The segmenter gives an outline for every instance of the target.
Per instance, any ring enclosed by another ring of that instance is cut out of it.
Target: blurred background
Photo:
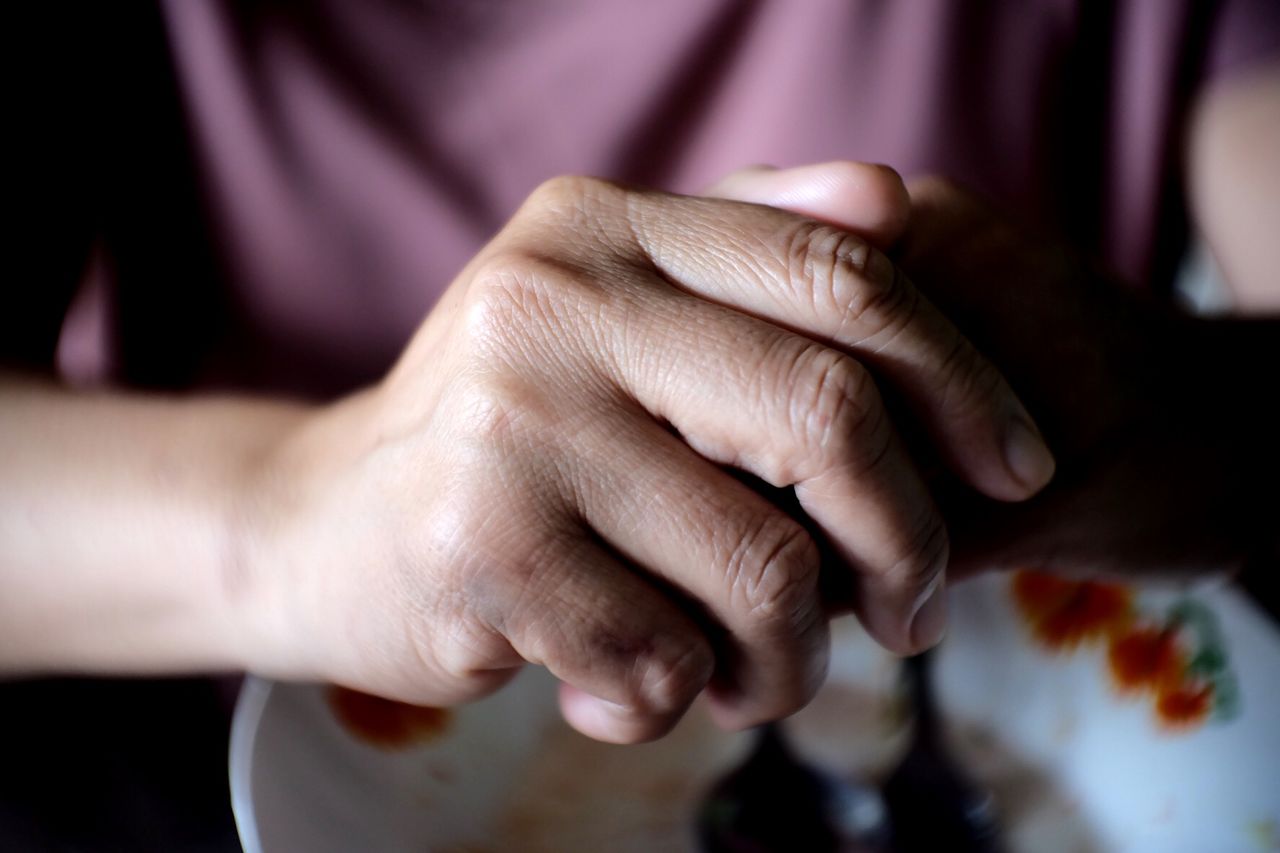
[[[182,390],[229,389],[327,399],[379,378],[452,277],[540,181],[560,173],[586,173],[691,193],[741,165],[855,159],[889,163],[905,174],[941,173],[982,191],[1028,222],[1060,232],[1128,285],[1214,312],[1228,306],[1209,251],[1192,240],[1182,180],[1183,128],[1202,84],[1275,55],[1275,28],[1256,24],[1266,4],[1180,2],[1032,2],[701,0],[518,3],[507,0],[172,2],[32,4],[9,23],[17,233],[10,247],[23,273],[4,284],[0,323],[7,356],[80,385]],[[0,684],[0,850],[238,850],[228,804],[225,739],[237,680],[225,679],[21,680]]]

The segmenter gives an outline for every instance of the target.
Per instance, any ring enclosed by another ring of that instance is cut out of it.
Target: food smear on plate
[[[326,697],[335,717],[347,732],[363,742],[384,749],[397,749],[421,744],[437,738],[448,726],[450,713],[447,709],[425,706],[418,706],[386,699],[335,685],[328,688]]]

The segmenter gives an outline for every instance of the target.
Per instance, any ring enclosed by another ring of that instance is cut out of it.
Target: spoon
[[[956,853],[997,853],[1003,849],[992,794],[974,783],[956,764],[945,748],[929,677],[931,653],[927,652],[904,660],[904,671],[915,715],[914,734],[907,753],[887,778],[882,788],[893,834],[893,850],[897,853],[946,850]]]
[[[888,853],[888,825],[884,801],[877,790],[852,780],[843,779],[803,763],[788,746],[780,726],[772,723],[761,726],[754,747],[745,761],[718,782],[701,805],[696,823],[702,853],[780,853],[784,851],[805,851],[809,853]]]
[[[915,716],[914,734],[907,753],[886,779],[882,792],[851,779],[839,777],[804,763],[790,749],[778,724],[763,725],[750,756],[713,787],[698,812],[697,827],[702,853],[779,853],[783,851],[808,851],[812,853],[909,853],[944,850],[960,853],[997,853],[1001,848],[991,795],[970,782],[945,752],[938,726],[938,717],[928,680],[929,652],[905,660],[904,673]]]

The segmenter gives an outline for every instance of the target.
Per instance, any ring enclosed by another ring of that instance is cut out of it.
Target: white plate
[[[1051,590],[1047,596],[1024,576],[1020,606],[1010,577],[987,577],[954,588],[950,628],[935,665],[936,685],[956,759],[995,794],[1012,851],[1105,851],[1213,853],[1280,851],[1280,633],[1238,591],[1211,586],[1188,593],[1165,589],[1117,590]],[[693,851],[693,815],[708,785],[744,756],[752,735],[719,732],[696,707],[676,731],[658,743],[629,747],[599,745],[571,731],[557,717],[553,680],[532,668],[496,696],[449,713],[442,728],[396,747],[372,744],[337,719],[330,687],[249,680],[239,701],[230,745],[233,805],[246,853],[369,851]],[[897,686],[897,662],[872,645],[855,623],[844,619],[835,626],[831,677],[814,704],[787,723],[790,736],[805,756],[838,772],[881,778],[901,753],[910,732]],[[1140,651],[1144,640],[1167,655],[1143,688],[1121,690],[1111,663],[1113,653]],[[1201,699],[1214,698],[1216,711],[1174,726],[1160,720],[1160,695],[1192,712]],[[1083,632],[1082,642],[1050,649],[1032,626],[1053,637]]]

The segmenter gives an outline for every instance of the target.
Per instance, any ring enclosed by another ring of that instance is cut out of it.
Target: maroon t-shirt
[[[145,322],[150,282],[127,280],[104,263],[95,268],[108,287],[81,304],[63,342],[62,366],[73,375],[149,375],[137,359],[175,358],[174,381],[333,394],[382,374],[453,276],[543,179],[562,173],[593,174],[691,193],[746,163],[788,165],[841,158],[887,162],[907,174],[937,172],[972,185],[1031,220],[1062,227],[1131,282],[1160,286],[1182,246],[1175,209],[1179,128],[1196,87],[1209,77],[1280,52],[1280,2],[1248,0],[1204,4],[1185,0],[955,2],[951,0],[552,0],[438,0],[416,3],[333,0],[288,4],[162,2],[186,139],[198,176],[195,199],[216,267],[218,320],[201,334],[183,337],[172,326],[202,318],[158,314]],[[164,347],[130,347],[125,335],[163,337]],[[183,286],[181,265],[165,287]]]

